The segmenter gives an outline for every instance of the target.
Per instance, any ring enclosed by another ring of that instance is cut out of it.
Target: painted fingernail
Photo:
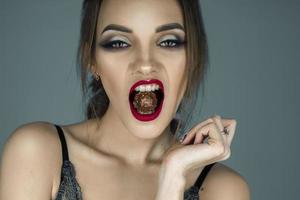
[[[184,136],[180,141],[182,143],[186,137],[187,135],[186,133]]]

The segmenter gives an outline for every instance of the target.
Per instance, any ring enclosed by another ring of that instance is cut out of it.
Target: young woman
[[[84,95],[91,91],[87,111],[87,120],[74,124],[61,126],[47,122],[34,122],[18,127],[11,135],[5,144],[1,161],[0,182],[0,200],[44,200],[48,199],[65,200],[120,200],[184,200],[221,200],[246,200],[250,199],[248,186],[244,178],[232,169],[217,162],[230,158],[230,146],[236,129],[236,120],[220,118],[217,114],[199,123],[186,133],[182,131],[193,111],[193,104],[196,100],[199,86],[204,76],[207,53],[205,32],[202,22],[200,8],[197,0],[85,0],[83,5],[80,44],[78,54]],[[91,81],[87,75],[92,74]]]

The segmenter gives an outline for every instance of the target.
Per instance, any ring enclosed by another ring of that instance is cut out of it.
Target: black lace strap
[[[64,134],[62,128],[58,125],[54,124],[56,128],[61,142],[62,152],[63,161],[68,160],[69,160],[68,151],[68,150]]]
[[[201,173],[198,177],[195,183],[194,182],[194,186],[198,188],[199,190],[201,186],[208,173],[213,165],[217,163],[212,163],[212,164],[205,166]]]

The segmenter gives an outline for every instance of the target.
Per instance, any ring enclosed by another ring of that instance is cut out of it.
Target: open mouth
[[[150,80],[142,80],[135,83],[131,88],[129,94],[129,100],[130,108],[132,113],[135,118],[141,121],[148,121],[156,119],[159,115],[162,109],[164,97],[164,89],[163,85],[161,81],[156,79],[152,79]]]

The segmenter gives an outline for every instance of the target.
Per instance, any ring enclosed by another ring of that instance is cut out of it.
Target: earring
[[[100,80],[100,76],[96,71],[95,73],[95,78],[98,82]]]

